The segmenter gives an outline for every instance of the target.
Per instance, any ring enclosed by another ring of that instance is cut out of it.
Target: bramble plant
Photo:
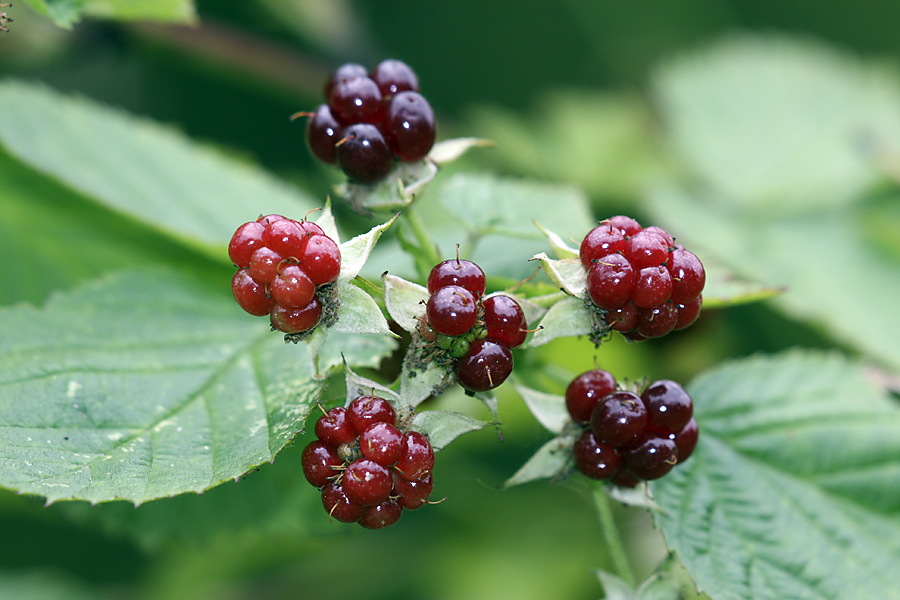
[[[600,101],[568,107],[581,123],[602,110],[627,122],[649,174],[634,183],[611,162],[598,165],[610,182],[597,184],[591,171],[571,174],[573,184],[623,185],[633,207],[591,206],[577,187],[470,171],[496,145],[501,160],[536,172],[531,152],[565,131],[562,122],[505,150],[504,120],[485,115],[475,137],[439,139],[433,110],[420,90],[430,83],[400,60],[341,65],[323,82],[324,103],[284,120],[335,183],[330,194],[312,194],[150,121],[14,78],[0,81],[0,107],[17,118],[0,118],[0,165],[14,246],[33,233],[41,240],[21,263],[55,277],[40,308],[5,290],[0,327],[0,486],[49,505],[30,509],[134,536],[148,548],[175,547],[171,540],[236,543],[222,570],[257,559],[269,569],[287,549],[269,540],[326,534],[372,549],[450,513],[458,524],[427,529],[439,535],[492,520],[505,498],[540,485],[550,499],[581,491],[599,518],[597,577],[607,599],[900,598],[900,491],[900,414],[896,401],[898,261],[895,170],[877,170],[846,137],[853,132],[874,135],[889,165],[900,147],[900,83],[870,76],[859,64],[818,46],[740,38],[668,63],[654,76],[652,89],[667,143],[639,131],[649,109],[641,103],[631,117]],[[736,359],[725,357],[739,330],[727,315],[760,309],[763,300],[777,310],[762,313],[783,328],[809,318],[836,350],[793,348]],[[490,439],[478,463],[498,456],[497,506],[467,505],[453,487],[462,470],[444,477],[441,468],[477,436]],[[792,82],[799,64],[813,81],[768,121],[754,111],[776,92],[759,86],[720,87],[719,80]],[[652,544],[623,537],[646,512],[663,538],[650,558],[635,556]],[[87,233],[75,240],[51,218],[67,203],[92,207],[73,221]],[[811,164],[768,142],[782,134],[811,139]],[[541,525],[542,505],[512,516],[519,536]],[[512,465],[504,449],[525,437],[535,442]],[[836,95],[850,100],[808,117],[812,106]],[[523,121],[516,128],[536,133],[543,125]],[[346,568],[346,556],[322,558]]]

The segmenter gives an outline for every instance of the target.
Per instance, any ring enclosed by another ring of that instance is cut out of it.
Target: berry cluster
[[[644,227],[628,216],[615,216],[603,221],[586,235],[580,246],[580,259],[587,272],[587,295],[592,304],[601,309],[606,325],[633,340],[661,337],[674,330],[684,329],[693,323],[699,315],[706,276],[703,265],[695,255],[676,243],[669,233],[656,226]]]
[[[418,78],[409,66],[398,60],[382,60],[370,74],[361,64],[347,63],[338,68],[326,82],[325,89],[327,103],[319,106],[311,113],[299,113],[309,115],[306,130],[306,139],[311,152],[320,160],[329,164],[337,164],[352,181],[364,184],[374,183],[385,177],[393,168],[395,160],[414,162],[423,159],[431,149],[435,140],[435,118],[430,104],[419,92]]]
[[[419,330],[424,341],[435,344],[441,356],[438,361],[452,364],[457,381],[469,393],[486,391],[497,387],[507,379],[513,368],[513,356],[511,350],[524,343],[527,333],[527,325],[524,313],[518,302],[510,296],[498,295],[483,298],[486,287],[485,274],[478,265],[470,261],[457,258],[441,262],[432,269],[427,280],[427,288],[430,294]]]
[[[346,407],[337,407],[329,410],[317,420],[314,431],[317,438],[305,447],[301,459],[304,475],[309,483],[320,490],[323,506],[332,518],[349,523],[356,522],[369,530],[391,526],[398,521],[404,509],[415,510],[427,503],[434,484],[432,475],[434,452],[427,437],[419,432],[405,429],[398,421],[394,408],[387,400],[373,396],[358,396]]]
[[[624,487],[634,487],[639,481],[656,479],[668,473],[676,463],[682,463],[690,457],[697,443],[698,427],[693,415],[693,401],[678,383],[668,380],[659,380],[649,385],[640,394],[618,388],[615,377],[606,370],[597,369],[581,374],[570,383],[565,394],[566,407],[573,420],[585,428],[572,449],[576,468],[590,478],[610,481]]]
[[[235,232],[229,245],[229,257],[238,268],[232,280],[233,297],[245,311],[255,316],[269,316],[273,328],[287,334],[298,334],[311,330],[319,323],[323,313],[323,300],[330,296],[328,286],[338,278],[341,264],[340,248],[319,226],[306,220],[297,221],[278,215],[268,215],[242,225]]]

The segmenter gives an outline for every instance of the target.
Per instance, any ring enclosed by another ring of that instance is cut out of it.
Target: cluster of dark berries
[[[311,152],[319,159],[328,164],[337,164],[352,181],[364,184],[374,183],[384,178],[392,169],[396,160],[414,162],[423,159],[432,148],[435,138],[435,118],[430,104],[419,92],[418,78],[409,66],[398,60],[382,60],[370,74],[361,64],[347,63],[338,68],[326,82],[325,88],[326,104],[319,105],[313,113],[301,113],[309,116],[306,129],[306,139]]]
[[[669,233],[657,226],[643,227],[636,221],[628,216],[615,216],[603,221],[586,235],[580,247],[581,262],[587,271],[587,295],[593,305],[600,309],[607,326],[633,340],[661,337],[674,330],[684,329],[693,323],[699,315],[706,276],[703,265],[695,255],[676,243]]]
[[[566,405],[572,420],[584,427],[584,431],[574,444],[572,451],[576,468],[590,478],[610,481],[624,487],[634,487],[639,481],[656,479],[668,473],[676,463],[684,463],[692,453],[698,440],[698,427],[693,415],[692,399],[678,383],[668,380],[659,380],[649,385],[640,393],[618,389],[615,377],[606,370],[598,369],[579,374],[568,386],[565,396]]]
[[[369,530],[391,526],[398,521],[404,509],[415,510],[427,503],[434,484],[432,474],[435,458],[433,449],[427,437],[418,431],[407,430],[398,422],[395,410],[387,400],[373,396],[361,396],[354,399],[347,408],[337,407],[329,410],[317,420],[314,431],[317,438],[305,447],[301,460],[304,474],[309,483],[320,490],[323,505],[330,517],[342,522],[356,522]]]
[[[511,350],[524,342],[528,332],[524,312],[516,300],[507,295],[495,295],[484,298],[486,286],[485,274],[478,265],[470,261],[457,258],[441,262],[431,270],[426,284],[431,297],[427,301],[425,314],[420,322],[419,331],[424,341],[434,344],[444,358],[452,364],[457,381],[469,394],[494,389],[504,382],[512,372],[514,362]]]
[[[229,257],[238,268],[232,280],[232,291],[235,299],[244,310],[254,316],[269,316],[272,328],[288,334],[298,334],[312,329],[319,323],[323,313],[323,297],[327,297],[324,289],[338,278],[341,264],[340,248],[319,226],[306,220],[297,221],[278,215],[268,215],[242,225],[235,231],[229,246]]]

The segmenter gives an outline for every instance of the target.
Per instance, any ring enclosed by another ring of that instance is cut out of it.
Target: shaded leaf
[[[534,256],[531,260],[539,261],[543,271],[551,282],[569,295],[577,297],[583,297],[586,291],[586,272],[579,259],[551,259],[543,252]]]
[[[416,429],[428,435],[431,444],[435,451],[443,449],[451,442],[463,434],[480,430],[493,424],[477,419],[463,413],[454,411],[432,410],[418,413],[414,418],[413,424]]]
[[[396,337],[391,331],[381,309],[373,299],[365,292],[350,282],[340,286],[340,297],[341,305],[337,320],[328,331],[362,334],[371,334]]]
[[[565,425],[572,420],[566,408],[564,397],[535,390],[522,385],[516,385],[515,389],[522,398],[530,411],[541,424],[549,431],[556,434],[561,434]]]
[[[394,321],[407,332],[414,332],[418,326],[418,320],[425,312],[424,303],[430,298],[426,287],[386,273],[382,277],[384,289],[385,304],[389,314]]]
[[[575,441],[575,436],[566,435],[553,438],[547,442],[512,476],[502,486],[506,488],[510,487],[539,479],[551,479],[564,472],[571,463],[571,448]]]
[[[533,348],[547,343],[559,337],[571,337],[590,334],[592,330],[592,317],[590,311],[586,308],[582,299],[573,297],[564,297],[563,299],[553,304],[537,325],[540,327],[521,348]]]

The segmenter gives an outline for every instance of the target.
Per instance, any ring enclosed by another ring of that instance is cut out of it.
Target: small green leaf
[[[434,410],[420,412],[414,417],[413,424],[416,429],[428,435],[431,444],[435,451],[441,450],[458,437],[469,432],[478,431],[493,424],[477,419],[463,413],[452,411]]]
[[[374,227],[369,231],[355,237],[340,245],[341,257],[341,267],[339,281],[347,282],[355,278],[364,266],[376,243],[381,236],[397,218],[396,216],[388,221]]]
[[[375,395],[388,400],[397,407],[402,407],[403,405],[398,394],[387,387],[373,380],[363,377],[356,373],[349,367],[345,365],[345,377],[347,398],[345,405],[347,406],[356,398],[360,396]]]
[[[574,297],[583,297],[586,290],[586,272],[579,259],[552,259],[545,253],[541,252],[530,259],[539,261],[544,272],[551,282],[562,290]]]
[[[575,259],[580,257],[580,250],[569,246],[559,235],[543,226],[539,222],[535,221],[535,226],[546,236],[557,259]]]
[[[538,324],[539,328],[521,348],[533,348],[547,343],[559,337],[571,337],[590,334],[592,330],[592,317],[590,311],[586,308],[582,299],[573,297],[566,297],[552,305]]]
[[[492,141],[478,138],[467,137],[465,138],[454,138],[435,143],[428,155],[428,159],[440,167],[444,166],[458,159],[472,148],[486,148],[495,146]]]
[[[430,363],[424,371],[411,369],[405,362],[401,373],[400,394],[402,401],[406,406],[415,407],[433,395],[441,393],[455,381],[452,374],[438,364]]]
[[[761,356],[725,364],[702,375],[688,386],[700,428],[699,443],[692,458],[649,486],[661,509],[654,516],[670,548],[676,552],[701,589],[717,600],[805,598],[900,598],[900,499],[900,412],[895,401],[868,378],[865,367],[835,354],[794,351],[772,356]]]
[[[530,411],[541,424],[549,431],[556,434],[562,433],[564,427],[571,419],[566,407],[565,398],[557,395],[541,392],[522,385],[516,385],[515,389],[525,402]]]
[[[418,328],[419,319],[425,312],[424,303],[430,298],[426,287],[386,273],[382,277],[384,292],[385,304],[391,318],[404,330],[411,333]]]
[[[390,330],[388,323],[374,299],[361,289],[351,283],[339,285],[341,303],[337,321],[328,331],[348,333],[381,335],[391,337],[397,337]]]
[[[552,439],[544,444],[518,471],[503,484],[504,489],[539,479],[552,479],[564,472],[571,463],[571,448],[575,441],[575,437],[570,435],[563,435]]]

